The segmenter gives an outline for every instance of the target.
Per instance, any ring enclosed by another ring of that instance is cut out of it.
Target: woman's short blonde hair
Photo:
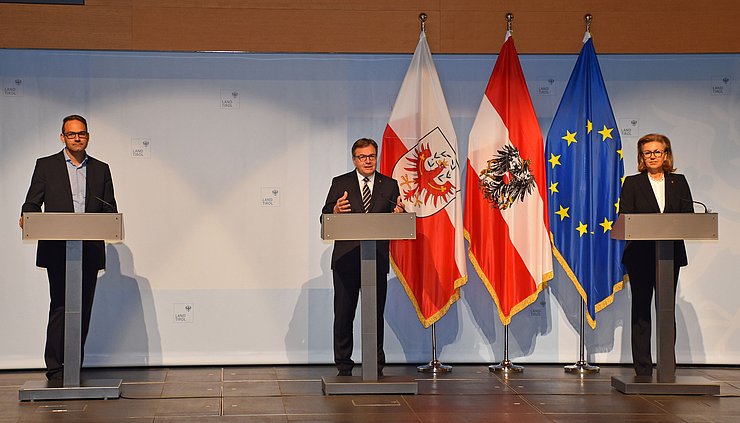
[[[653,133],[645,135],[638,140],[637,145],[637,163],[638,172],[645,172],[647,168],[644,157],[642,153],[642,148],[644,144],[651,142],[661,142],[664,146],[665,159],[662,166],[663,171],[667,173],[675,172],[674,163],[672,152],[671,143],[667,136]]]

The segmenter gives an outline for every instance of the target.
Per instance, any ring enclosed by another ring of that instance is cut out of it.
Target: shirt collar
[[[71,164],[74,165],[65,147],[63,150],[62,149],[65,159],[66,162]],[[85,157],[78,167],[81,167],[79,168],[86,166],[88,160],[88,156],[86,154]]]
[[[363,182],[365,176],[363,176],[360,172],[356,170],[357,178],[358,176],[358,181]],[[374,182],[374,180],[375,172],[372,172],[374,173],[369,176],[368,177],[369,181],[367,182],[372,183]]]

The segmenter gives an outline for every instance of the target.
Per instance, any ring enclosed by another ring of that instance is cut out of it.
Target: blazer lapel
[[[387,198],[387,182],[385,178],[382,174],[375,172],[375,178],[371,201],[370,210],[374,212],[387,212],[390,208],[390,203],[396,200]]]
[[[673,174],[665,174],[665,207],[664,212],[668,213],[677,212],[681,210],[681,204],[676,204],[681,202],[682,200],[677,197],[675,179]]]
[[[98,177],[98,167],[94,163],[94,159],[87,155],[86,174],[86,189],[85,210],[87,213],[90,209],[90,205],[92,201],[100,201],[95,198],[95,192],[91,188],[91,186],[96,186],[96,187],[100,185]]]
[[[56,162],[54,166],[54,170],[55,178],[58,182],[59,186],[64,192],[59,192],[59,198],[64,204],[66,209],[70,211],[74,211],[74,204],[72,198],[72,194],[66,160],[66,159],[62,150],[56,156]]]

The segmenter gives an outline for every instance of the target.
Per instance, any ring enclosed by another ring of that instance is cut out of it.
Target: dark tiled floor
[[[451,373],[436,376],[417,372],[414,366],[390,366],[385,368],[385,376],[403,376],[415,378],[419,384],[419,395],[376,395],[324,396],[321,389],[321,377],[336,375],[332,366],[264,366],[85,370],[83,377],[123,379],[122,398],[115,400],[86,400],[18,402],[18,389],[25,381],[43,379],[42,371],[0,371],[0,423],[19,422],[175,423],[179,422],[232,423],[344,422],[361,423],[377,422],[390,423],[475,423],[504,422],[527,423],[552,422],[657,422],[740,422],[740,368],[680,368],[676,374],[688,376],[703,376],[720,384],[721,396],[652,396],[624,395],[611,388],[610,377],[616,375],[630,375],[632,371],[628,367],[605,366],[600,373],[582,376],[566,374],[559,365],[527,365],[523,373],[506,376],[489,372],[486,365],[456,365]]]

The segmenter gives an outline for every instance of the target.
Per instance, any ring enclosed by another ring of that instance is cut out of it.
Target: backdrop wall
[[[0,102],[0,238],[2,242],[0,285],[0,368],[41,367],[49,291],[44,270],[34,267],[35,244],[21,242],[17,221],[36,158],[58,152],[61,117],[75,112],[87,117],[92,135],[88,152],[111,165],[120,210],[125,216],[126,242],[108,246],[108,270],[100,277],[85,361],[89,366],[138,365],[331,363],[332,290],[329,263],[331,244],[320,240],[319,214],[332,177],[352,168],[349,147],[356,138],[367,136],[380,140],[411,55],[150,53],[0,50],[3,91]],[[690,265],[682,273],[677,296],[677,358],[680,363],[740,363],[740,348],[737,277],[740,266],[740,93],[733,78],[740,73],[740,55],[601,55],[601,65],[622,134],[626,172],[635,173],[636,138],[648,132],[665,132],[673,141],[677,168],[688,177],[694,196],[721,214],[719,242],[688,242]],[[514,318],[510,328],[510,356],[517,362],[574,362],[578,357],[579,298],[561,269],[537,301]],[[470,265],[470,278],[459,301],[437,325],[439,358],[445,362],[496,362],[502,359],[503,331],[493,302]],[[460,161],[466,158],[467,137],[496,57],[489,55],[437,55],[435,59],[460,144]],[[430,359],[430,332],[422,328],[398,280],[391,275],[386,314],[386,346],[389,362],[424,363]],[[520,56],[544,135],[547,131],[577,56]],[[618,293],[614,303],[598,315],[598,329],[586,334],[590,362],[630,362],[628,288]]]

